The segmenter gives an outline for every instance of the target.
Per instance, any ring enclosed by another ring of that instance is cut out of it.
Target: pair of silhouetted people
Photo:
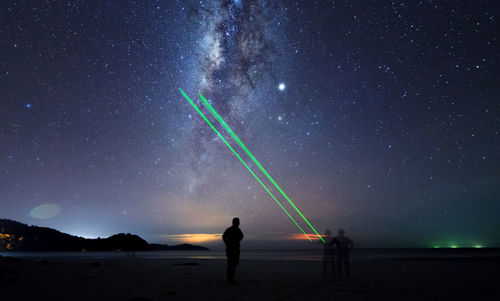
[[[323,275],[326,276],[327,272],[327,268],[329,263],[331,264],[332,276],[336,276],[340,278],[342,275],[342,270],[345,269],[345,273],[348,279],[350,277],[349,254],[354,245],[352,241],[347,237],[345,235],[345,230],[339,228],[338,232],[338,236],[332,238],[330,229],[325,231],[325,242],[323,245]],[[336,265],[336,271],[334,270]]]
[[[240,242],[244,237],[242,232],[239,227],[240,222],[238,217],[234,217],[232,221],[232,226],[226,229],[222,237],[224,242],[226,246],[227,266],[227,279],[228,283],[234,283],[235,269],[239,262],[240,250]]]

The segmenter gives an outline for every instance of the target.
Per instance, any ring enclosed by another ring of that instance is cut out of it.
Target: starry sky
[[[211,1],[1,1],[0,11],[0,216],[87,237],[105,237],[121,231],[135,233],[149,241],[162,243],[195,242],[220,248],[219,234],[229,225],[233,216],[239,216],[247,248],[306,247],[310,244],[286,215],[180,94],[180,87],[195,101],[202,92],[317,230],[344,228],[359,247],[428,247],[436,245],[499,246],[500,212],[499,134],[500,62],[498,39],[498,3],[494,1]],[[252,169],[259,171],[241,151],[235,146]]]

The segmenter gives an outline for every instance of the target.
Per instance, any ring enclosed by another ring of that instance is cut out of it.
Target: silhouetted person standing
[[[227,279],[228,283],[233,283],[234,279],[235,269],[239,262],[240,250],[240,242],[244,237],[242,232],[239,227],[240,222],[238,217],[234,217],[232,221],[232,226],[226,229],[222,237],[224,242],[226,246],[227,266]]]
[[[332,273],[332,277],[336,277],[335,268],[335,244],[334,246],[335,241],[331,235],[331,231],[327,229],[325,232],[325,236],[324,238],[325,242],[323,244],[323,276],[327,277],[327,273],[328,265],[330,262]]]
[[[345,235],[345,230],[339,228],[338,232],[338,236],[334,238],[334,243],[336,244],[337,262],[337,274],[340,279],[342,272],[342,267],[344,267],[347,278],[351,278],[350,277],[349,254],[352,249],[354,245],[352,241],[347,237]]]

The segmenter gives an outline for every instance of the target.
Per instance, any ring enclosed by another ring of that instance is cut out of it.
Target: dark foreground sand
[[[304,301],[319,300],[500,300],[500,258],[432,259],[361,260],[352,262],[352,281],[334,281],[330,278],[324,279],[321,275],[321,262],[293,261],[242,261],[237,270],[238,285],[226,285],[225,280],[225,261],[219,260],[126,259],[93,260],[79,259],[73,260],[63,259],[43,261],[2,257],[0,261],[0,300],[300,300]]]

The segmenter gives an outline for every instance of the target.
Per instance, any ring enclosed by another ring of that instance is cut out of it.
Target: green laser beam
[[[196,105],[186,94],[182,89],[179,89],[182,94],[205,121],[212,129],[225,144],[239,160],[248,170],[253,176],[261,185],[265,190],[275,201],[280,207],[294,223],[307,237],[311,242],[312,240],[308,235],[300,226],[295,220],[282,205],[262,182],[260,179],[252,170],[240,156],[220,133],[206,117]]]
[[[200,92],[200,97],[204,105],[209,111],[217,120],[231,136],[236,142],[245,152],[255,164],[274,186],[285,198],[310,227],[324,243],[325,241],[322,237],[305,217],[299,209],[295,205],[285,193],[281,188],[263,167],[260,163],[242,142],[236,134],[235,134],[224,120],[215,110],[202,94]]]

